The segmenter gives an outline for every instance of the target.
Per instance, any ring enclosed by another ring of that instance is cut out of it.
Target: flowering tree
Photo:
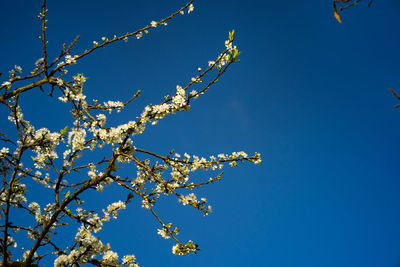
[[[15,66],[9,73],[9,78],[0,83],[0,102],[3,108],[8,111],[8,127],[0,131],[0,173],[2,177],[0,196],[1,235],[0,241],[3,266],[32,266],[40,264],[40,260],[54,254],[54,266],[76,266],[90,263],[97,266],[139,266],[134,255],[119,257],[109,244],[105,245],[96,235],[102,228],[104,223],[117,218],[119,211],[126,208],[133,197],[140,197],[142,208],[148,210],[159,223],[158,235],[176,241],[171,251],[178,256],[197,252],[199,246],[192,241],[183,242],[178,239],[179,228],[163,220],[156,211],[157,200],[163,196],[175,197],[184,205],[190,206],[207,215],[212,211],[205,198],[199,198],[193,193],[196,189],[219,180],[222,174],[219,170],[227,163],[232,167],[244,162],[261,163],[260,153],[250,156],[242,151],[205,158],[185,153],[181,156],[173,151],[159,154],[139,147],[135,140],[135,136],[143,134],[149,124],[155,124],[168,115],[190,110],[190,102],[203,95],[239,57],[240,53],[234,43],[234,31],[230,32],[223,51],[203,69],[199,68],[185,86],[177,86],[172,96],[165,96],[157,105],[148,105],[135,119],[120,125],[107,125],[107,115],[121,110],[141,94],[139,90],[127,101],[87,101],[84,89],[86,78],[83,73],[68,75],[68,67],[100,49],[130,38],[139,39],[150,33],[155,27],[167,25],[168,21],[181,14],[193,12],[192,0],[171,15],[135,31],[110,38],[103,37],[86,50],[73,56],[72,52],[79,36],[68,45],[64,44],[59,55],[54,58],[48,57],[46,36],[47,20],[46,0],[43,0],[40,14],[41,28],[42,57],[36,61],[33,70],[28,74],[23,74],[21,66]],[[24,107],[19,103],[27,91],[41,90],[44,97],[55,97],[60,100],[60,104],[71,110],[71,121],[62,129],[37,128],[24,117]],[[88,210],[82,197],[84,192],[110,190],[111,183],[123,189],[121,200],[100,208],[96,211]],[[39,183],[42,194],[47,194],[51,202],[42,207],[33,199],[28,199],[27,192],[32,183]],[[54,235],[72,227],[78,231],[68,244],[54,242]],[[211,178],[196,183],[190,177],[196,170],[217,171]],[[18,231],[26,232],[28,249],[20,248],[15,237]],[[123,177],[119,175],[122,168],[134,168],[135,176]],[[33,220],[15,221],[15,214],[23,212]],[[16,258],[13,254],[21,254],[23,258]]]

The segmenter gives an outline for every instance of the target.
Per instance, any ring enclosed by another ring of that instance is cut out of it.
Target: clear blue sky
[[[244,150],[249,153],[260,152],[263,158],[261,166],[248,165],[226,170],[222,180],[202,190],[199,194],[210,200],[214,212],[206,218],[191,208],[183,207],[174,199],[160,203],[157,208],[164,217],[180,226],[183,240],[191,239],[199,243],[202,250],[195,256],[178,257],[171,254],[172,242],[163,239],[155,233],[158,226],[152,216],[135,201],[121,214],[118,222],[110,222],[99,235],[122,255],[134,252],[142,266],[275,266],[280,267],[309,266],[372,266],[400,266],[400,196],[399,191],[400,111],[392,108],[398,102],[389,91],[390,86],[400,91],[400,2],[396,0],[376,1],[369,10],[364,2],[342,13],[343,24],[337,23],[333,17],[331,1],[270,1],[202,0],[194,3],[195,9],[192,14],[179,17],[139,40],[131,40],[97,52],[70,69],[70,73],[84,73],[89,79],[85,89],[89,99],[112,100],[126,99],[140,88],[143,96],[114,119],[115,124],[134,119],[146,104],[158,102],[164,95],[173,93],[177,84],[183,85],[221,51],[229,30],[235,29],[237,45],[242,52],[241,58],[206,95],[193,102],[191,111],[166,118],[137,139],[138,146],[163,154],[174,148],[177,152],[204,155]],[[132,31],[164,17],[184,5],[185,1],[75,1],[48,0],[48,37],[51,57],[58,53],[63,42],[71,42],[77,34],[81,39],[72,54],[78,54],[95,40]],[[4,76],[13,65],[21,65],[27,72],[41,55],[40,22],[36,17],[42,1],[0,1],[0,37],[0,70]],[[38,91],[29,93],[23,100],[27,111],[26,118],[39,126],[57,130],[72,122],[68,117],[56,114],[57,98],[46,98]],[[118,199],[118,194],[89,194],[89,202],[105,204]],[[2,128],[10,127],[2,109]],[[61,234],[59,238],[70,238],[71,234]]]

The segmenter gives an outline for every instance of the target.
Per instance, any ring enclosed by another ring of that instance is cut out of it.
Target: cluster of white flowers
[[[56,147],[58,146],[61,136],[61,134],[56,132],[51,132],[46,128],[41,128],[35,132],[31,135],[28,135],[25,141],[27,144],[32,146],[32,150],[36,153],[36,156],[32,158],[35,163],[35,168],[45,168],[46,164],[48,160],[52,160],[58,158],[58,155],[56,151]]]
[[[55,260],[54,265],[55,266],[63,267],[74,263],[81,265],[87,264],[89,260],[95,257],[100,254],[104,254],[110,250],[109,246],[105,246],[99,239],[91,234],[91,232],[82,225],[79,229],[76,235],[75,239],[79,247],[74,249],[67,255],[61,255]]]
[[[167,229],[165,228],[161,228],[163,229],[157,229],[157,233],[163,237],[165,239],[169,239],[170,237],[170,236]]]
[[[36,171],[34,176],[32,178],[34,181],[43,186],[46,188],[50,189],[54,189],[55,188],[55,184],[50,184],[50,174],[48,173],[45,174],[45,177],[41,177],[42,173],[40,171]],[[63,180],[60,188],[63,188],[68,183],[67,180]]]
[[[142,205],[142,208],[146,209],[150,209],[151,205],[147,199],[143,199],[142,202],[141,207]]]
[[[69,260],[67,255],[62,255],[58,256],[54,262],[54,267],[63,267],[68,266]]]
[[[25,196],[26,190],[26,185],[18,182],[15,182],[12,189],[10,201],[13,206],[17,206],[21,204],[23,202],[27,202],[27,200]],[[7,191],[3,191],[0,195],[0,205],[7,202]]]
[[[136,34],[136,38],[139,39],[143,36],[143,32],[140,32]]]
[[[224,52],[219,55],[216,61],[209,61],[208,64],[210,68],[214,68],[214,67],[220,70],[226,65],[230,63],[238,61],[238,58],[240,54],[239,50],[238,50],[236,45],[233,45],[234,35],[234,31],[230,32],[229,33],[229,39],[225,41],[225,45],[226,49]]]
[[[192,12],[194,9],[194,5],[192,4],[190,4],[187,9],[188,9],[188,14]],[[180,13],[182,15],[184,15],[184,10],[181,10]]]
[[[183,244],[179,243],[172,247],[172,253],[176,255],[186,255],[191,252],[195,252],[194,253],[197,251],[198,245],[193,243],[193,241],[189,240],[187,244]]]
[[[102,128],[92,129],[93,131],[93,135],[98,138],[105,143],[110,144],[120,144],[124,139],[130,130],[135,128],[136,127],[136,123],[135,121],[131,121],[126,124],[119,125],[118,127],[112,127],[108,129]],[[126,145],[125,149],[128,149],[129,144],[133,144],[132,143],[131,141],[130,143]]]
[[[115,219],[117,219],[118,211],[126,208],[126,204],[124,202],[120,201],[113,203],[109,205],[108,204],[107,211],[103,211],[107,217],[108,216],[110,215]]]
[[[64,267],[69,265],[70,264],[75,263],[75,264],[71,266],[75,266],[77,262],[78,263],[85,264],[91,259],[83,255],[81,257],[85,259],[81,260],[80,257],[78,261],[75,255],[80,255],[75,253],[71,256],[72,252],[70,255],[61,255],[55,260],[54,265],[56,267]],[[108,266],[119,266],[118,255],[117,253],[110,250],[107,250],[107,251],[103,253],[103,257],[101,261],[101,265]],[[139,265],[136,261],[136,257],[133,255],[126,255],[125,257],[124,255],[122,262],[122,266],[137,267],[139,267]],[[93,258],[94,256],[91,257]]]
[[[66,64],[71,65],[77,64],[76,63],[76,61],[77,55],[73,56],[69,55],[67,55],[66,54],[65,59]]]
[[[260,164],[262,162],[261,155],[260,153],[255,152],[255,157],[257,158],[253,161],[254,163],[255,164]]]
[[[72,92],[67,88],[66,88],[64,92],[63,96],[58,97],[58,99],[62,102],[66,103],[70,98],[70,97],[74,95],[70,93]]]
[[[136,263],[136,257],[133,255],[126,255],[123,257],[122,264],[124,266],[135,267],[139,267],[139,264]]]
[[[9,89],[11,88],[11,82],[10,81],[6,81],[2,83],[1,87],[5,86],[8,90]]]
[[[63,74],[67,74],[68,72],[69,71],[65,68],[64,68],[66,64],[64,61],[62,61],[58,63],[56,69],[57,67],[58,71],[62,72]],[[39,70],[39,69],[42,66],[37,67],[32,73],[33,75],[35,71]]]
[[[89,222],[88,223],[88,225],[86,227],[87,230],[95,233],[99,232],[102,228],[103,227],[103,223],[105,220],[105,218],[103,217],[98,217],[100,216],[96,213],[92,212],[88,212],[81,207],[77,207],[76,209],[77,213],[77,217],[81,219],[80,220]]]
[[[73,77],[73,81],[74,79],[73,85],[74,87],[81,88],[86,81],[87,81],[87,77],[86,77],[82,74],[78,74],[74,76]]]
[[[152,106],[148,106],[145,108],[145,112],[143,114],[142,120],[145,121],[146,121],[147,118],[149,121],[152,119],[150,114],[152,114],[154,118],[152,123],[153,125],[157,123],[159,119],[161,119],[165,117],[169,112],[170,114],[171,105],[166,103],[164,103],[162,104],[157,105],[150,107]],[[150,115],[147,117],[146,116],[146,115]]]
[[[193,193],[188,194],[190,195],[185,196],[181,196],[179,199],[180,203],[181,201],[183,205],[191,204],[193,203],[197,203],[197,198],[195,194]]]
[[[176,94],[172,97],[172,102],[176,104],[177,108],[180,108],[186,105],[187,103],[186,95],[185,90],[180,86],[178,84],[176,88],[177,90]]]
[[[12,110],[10,115],[8,116],[8,120],[14,123],[15,124],[17,124],[17,122],[25,126],[26,122],[27,123],[23,118],[24,116],[22,112],[21,111],[21,107],[16,105],[15,110]],[[25,130],[26,132],[26,129]]]
[[[105,102],[104,105],[109,112],[110,114],[112,110],[115,109],[118,111],[116,112],[120,112],[121,110],[124,106],[123,102],[119,101],[107,101],[109,102]]]
[[[170,174],[174,181],[179,184],[183,184],[187,182],[189,180],[189,176],[190,170],[187,164],[182,163],[177,161],[171,161],[170,164],[172,170]]]
[[[22,68],[19,66],[15,65],[14,67],[15,68],[9,71],[10,78],[16,78],[19,77],[15,74],[19,73],[22,73]]]
[[[128,138],[125,143],[124,145],[119,148],[119,151],[123,151],[124,155],[118,155],[117,160],[119,162],[123,162],[127,163],[131,162],[132,158],[125,155],[130,155],[134,153],[137,147],[133,146],[133,142],[131,138]]]
[[[93,179],[97,177],[98,175],[98,171],[96,170],[96,166],[93,164],[89,164],[89,168],[88,175],[90,179]]]
[[[170,174],[172,179],[165,183],[161,177],[161,172],[150,173],[143,169],[137,172],[137,177],[133,180],[132,185],[138,189],[143,189],[148,178],[157,184],[153,190],[153,192],[158,194],[163,193],[167,196],[177,188],[181,188],[183,187],[192,189],[196,186],[192,183],[188,183],[190,173],[199,169],[207,171],[221,169],[223,166],[222,162],[229,162],[230,166],[236,166],[237,162],[250,161],[258,164],[261,160],[259,153],[256,153],[255,156],[249,157],[246,152],[241,151],[239,152],[233,152],[231,155],[227,154],[219,154],[218,157],[214,156],[210,156],[208,161],[205,157],[199,157],[195,155],[191,156],[185,152],[182,158],[177,152],[173,157],[164,158],[164,165],[156,164],[155,167],[159,170],[164,170],[171,167],[171,171]],[[184,203],[184,205],[189,204],[203,211],[206,215],[211,211],[211,207],[205,207],[205,198],[204,202],[197,201],[194,194],[189,195],[181,198],[180,201]],[[212,182],[220,179],[219,176],[214,178],[210,178],[208,182]],[[148,208],[145,204],[143,207]]]
[[[37,67],[41,67],[42,66],[44,62],[44,58],[42,57],[43,58],[39,58],[39,59],[35,61],[35,66]]]
[[[174,96],[172,96],[172,105],[164,102],[160,104],[156,105],[150,105],[146,106],[143,112],[140,117],[140,121],[144,124],[151,121],[154,126],[157,122],[165,117],[169,114],[175,114],[176,111],[181,111],[183,110],[188,111],[190,108],[185,91],[181,86],[177,85],[176,90],[177,90]]]
[[[22,68],[19,66],[15,65],[15,67],[14,67],[16,72],[22,73]]]
[[[68,144],[72,146],[72,152],[83,150],[87,147],[85,147],[86,136],[86,132],[84,128],[72,128],[71,131],[68,132]]]
[[[193,159],[194,160],[190,161],[191,156],[186,153],[184,154],[184,158],[182,159],[183,163],[178,162],[171,164],[173,168],[180,164],[181,165],[190,165],[190,171],[193,172],[199,169],[206,170],[214,170],[221,169],[224,165],[220,162],[229,161],[235,162],[244,160],[248,158],[248,156],[245,152],[241,151],[239,152],[234,152],[230,155],[226,154],[219,154],[218,159],[214,156],[210,156],[210,160],[207,160],[203,157],[199,157],[193,154]],[[253,158],[259,158],[259,154],[257,152]],[[178,175],[178,173],[185,174],[187,173],[180,171],[174,174]],[[181,167],[184,168],[186,167]]]
[[[137,171],[137,176],[133,182],[131,183],[133,187],[135,187],[139,190],[143,189],[148,178],[147,178],[149,174],[145,171]]]
[[[38,225],[42,225],[49,221],[54,209],[54,206],[51,204],[47,204],[45,208],[43,209],[44,213],[43,215],[41,212],[40,206],[38,203],[34,202],[31,202],[28,207],[31,210],[29,211],[35,215],[35,219],[38,224]],[[28,232],[28,237],[33,240],[35,240],[36,237],[30,232]]]
[[[201,169],[207,170],[210,168],[214,169],[219,168],[215,165],[213,165],[209,164],[212,162],[207,162],[207,161],[204,157],[200,158],[197,156],[193,156],[193,160],[191,166],[191,170],[192,172],[195,171],[200,168]]]
[[[86,226],[82,224],[79,228],[75,238],[76,243],[80,245],[68,254],[61,255],[54,261],[54,266],[64,266],[76,264],[83,265],[88,263],[92,259],[100,254],[104,254],[100,262],[107,266],[115,266],[119,265],[118,254],[110,249],[110,245],[104,245],[98,237],[93,236],[91,232],[97,232],[101,230],[104,222],[108,221],[110,219],[110,215],[115,219],[118,211],[125,208],[125,202],[119,201],[108,205],[107,211],[103,210],[105,216],[100,217],[95,213],[91,212],[87,212],[80,207],[77,208],[77,216],[83,221],[87,222]],[[134,255],[127,255],[123,257],[122,266],[139,267],[139,266]],[[31,204],[33,208],[37,209],[37,204]]]
[[[104,187],[110,185],[113,181],[113,179],[109,177],[106,177],[105,179],[98,184],[96,186],[96,190],[100,192],[102,192],[104,189]],[[100,172],[99,173],[98,175],[100,176],[104,173]]]
[[[44,210],[44,214],[42,219],[44,223],[47,223],[50,219],[53,214],[54,210],[54,204],[49,204],[51,203],[47,204],[45,208],[42,210]]]
[[[194,193],[190,193],[190,194],[185,196],[181,195],[179,197],[178,201],[182,202],[183,205],[190,205],[194,207],[195,207],[203,212],[205,216],[209,215],[210,212],[211,214],[212,208],[210,205],[206,207],[205,205],[207,202],[206,198],[201,198],[201,201],[199,201]]]
[[[0,151],[0,158],[4,158],[9,152],[9,148],[5,147],[3,147]]]
[[[97,119],[94,125],[92,125],[92,126],[96,125],[100,127],[104,127],[104,126],[106,122],[106,116],[103,114],[98,114],[97,116],[96,114],[96,119]]]
[[[43,222],[43,219],[41,214],[40,205],[38,203],[34,202],[33,202],[31,203],[30,203],[28,207],[29,207],[30,211],[35,215],[35,220],[40,224],[44,223]]]
[[[10,247],[17,248],[17,243],[12,236],[8,236],[7,241],[7,246]]]
[[[83,107],[86,107],[87,105],[86,100],[85,102],[86,96],[82,94],[81,90],[77,91],[79,92],[77,93],[72,92],[69,88],[65,88],[63,92],[63,95],[58,98],[60,101],[65,103],[69,100],[70,101],[76,101],[80,103]]]
[[[66,149],[63,153],[63,159],[66,159],[69,155],[71,153],[71,149]],[[65,164],[66,166],[69,164]]]
[[[64,84],[64,81],[60,78],[56,78],[55,80],[57,85],[60,87]]]
[[[24,261],[28,256],[30,252],[30,250],[26,250],[25,252],[24,250],[23,256]],[[38,257],[38,255],[36,251],[34,254],[34,257]]]
[[[104,254],[102,259],[104,264],[114,266],[118,265],[118,255],[117,253],[110,250]]]

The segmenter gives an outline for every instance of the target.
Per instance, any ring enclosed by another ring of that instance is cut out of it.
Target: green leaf
[[[69,191],[65,194],[65,198],[68,198],[70,194],[70,191]]]
[[[65,135],[67,132],[69,127],[67,125],[66,127],[60,130],[60,134],[63,135]]]
[[[230,33],[229,31],[229,40],[232,42],[234,38],[234,34],[235,32],[233,29]]]
[[[234,62],[238,61],[238,58],[241,53],[242,52],[240,52],[236,49],[235,48],[234,53],[232,59],[233,63]]]

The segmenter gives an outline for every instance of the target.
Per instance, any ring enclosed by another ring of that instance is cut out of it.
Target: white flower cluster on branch
[[[88,264],[99,266],[140,266],[133,254],[121,257],[96,236],[106,222],[116,218],[125,210],[133,197],[139,197],[142,207],[150,212],[160,224],[159,235],[166,239],[172,239],[176,242],[171,251],[178,256],[198,252],[198,245],[190,240],[185,243],[178,240],[179,228],[163,221],[155,210],[158,201],[162,196],[175,198],[185,206],[193,207],[207,216],[212,210],[206,198],[196,196],[196,189],[221,179],[224,163],[232,167],[244,162],[261,163],[260,153],[250,156],[243,151],[206,157],[174,153],[156,153],[140,147],[133,137],[144,133],[147,126],[156,124],[168,115],[190,110],[190,103],[205,93],[217,81],[230,65],[238,61],[240,53],[234,43],[234,31],[230,32],[223,51],[203,69],[198,67],[197,72],[184,86],[177,85],[171,96],[167,95],[157,104],[145,106],[142,112],[136,118],[119,125],[111,125],[107,117],[114,112],[120,112],[140,94],[140,89],[127,101],[89,101],[84,89],[87,78],[81,73],[68,77],[68,67],[79,63],[82,58],[117,41],[127,41],[132,35],[138,39],[160,25],[164,25],[179,14],[190,13],[194,10],[192,0],[171,15],[133,32],[111,38],[102,37],[100,41],[93,41],[93,46],[79,54],[72,56],[71,51],[79,38],[75,39],[68,47],[64,45],[60,54],[51,61],[47,54],[46,29],[46,1],[44,0],[39,17],[42,23],[42,34],[43,56],[35,62],[35,66],[28,76],[17,76],[22,73],[22,67],[16,66],[9,72],[9,79],[0,84],[0,104],[9,111],[8,120],[13,123],[13,132],[4,134],[0,131],[0,173],[3,179],[0,195],[0,207],[1,229],[0,246],[5,266],[7,262],[16,261],[27,266],[40,263],[43,258],[50,257],[49,250],[55,257],[54,266],[77,266]],[[35,128],[25,117],[19,101],[27,92],[36,88],[48,92],[48,97],[55,96],[71,110],[72,118],[63,129],[52,131],[47,128]],[[82,198],[85,191],[94,190],[99,192],[110,189],[112,184],[121,188],[126,192],[120,199],[97,211],[89,209]],[[19,249],[12,233],[25,230],[31,245],[28,250],[19,250],[24,259],[14,260],[12,250]],[[41,186],[43,194],[49,194],[50,203],[39,205],[38,200],[32,199],[27,200],[27,185],[31,186],[31,180]],[[72,246],[54,241],[53,236],[74,225],[78,228],[75,238],[71,238]],[[32,216],[32,220],[16,224],[13,220],[15,208]],[[214,172],[212,177],[198,181],[190,176],[198,170]],[[119,170],[131,166],[135,168],[132,176],[120,177]],[[17,136],[15,140],[8,139],[8,135]]]

